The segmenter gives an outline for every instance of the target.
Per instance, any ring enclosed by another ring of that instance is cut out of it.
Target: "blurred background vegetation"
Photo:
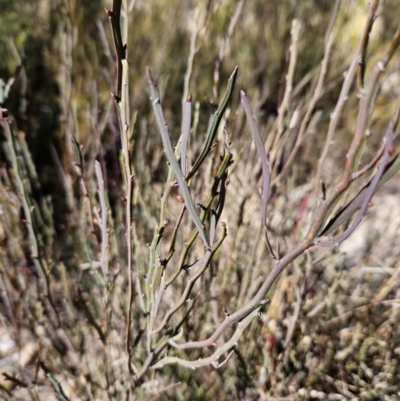
[[[98,259],[98,230],[86,201],[97,204],[93,160],[101,161],[112,214],[110,265],[116,272],[123,271],[125,253],[119,125],[111,92],[115,92],[115,65],[110,26],[103,7],[111,8],[109,1],[78,2],[71,0],[0,0],[0,77],[5,82],[18,75],[3,106],[9,110],[19,142],[33,204],[40,211],[38,231],[51,261],[51,283],[65,334],[50,325],[40,305],[28,249],[29,240],[21,220],[21,204],[15,186],[3,133],[1,137],[0,290],[0,367],[5,373],[0,381],[0,396],[12,400],[50,400],[64,397],[51,380],[53,376],[71,400],[125,399],[131,385],[124,355],[126,276],[116,273],[112,289],[106,296],[101,276],[86,267]],[[129,11],[128,21],[122,17],[123,39],[128,47],[130,94],[133,127],[133,161],[138,187],[135,206],[136,265],[144,265],[158,216],[159,201],[167,175],[164,154],[152,113],[146,77],[147,65],[157,80],[173,144],[179,140],[185,84],[190,55],[194,57],[188,88],[200,112],[192,146],[202,141],[210,117],[224,93],[226,82],[236,65],[240,68],[228,119],[234,161],[223,219],[228,223],[229,236],[199,287],[208,296],[199,302],[194,316],[186,324],[187,331],[202,339],[226,306],[231,312],[249,300],[272,266],[260,234],[259,167],[240,105],[238,89],[247,91],[265,141],[275,122],[285,89],[293,18],[301,22],[293,91],[285,118],[287,126],[296,113],[303,114],[315,86],[325,46],[325,35],[333,9],[333,0],[263,0],[243,1],[221,0],[127,0],[122,3]],[[335,249],[308,251],[283,273],[270,295],[271,303],[243,335],[230,361],[218,370],[208,366],[194,371],[173,365],[149,374],[134,395],[140,399],[179,400],[400,399],[398,276],[400,271],[398,175],[378,193],[375,207],[348,245]],[[315,171],[345,72],[353,55],[367,15],[367,6],[364,0],[342,0],[333,31],[334,43],[322,94],[314,110],[321,117],[306,138],[283,180],[273,186],[269,210],[271,231],[282,253],[298,241],[308,228],[313,212],[313,204],[305,211],[302,226],[298,227],[299,210]],[[396,54],[385,75],[370,124],[371,136],[364,157],[368,162],[381,144],[382,133],[395,108],[400,91],[400,57]],[[328,188],[339,180],[350,138],[356,124],[358,101],[355,84],[339,123],[334,142],[323,170],[323,178]],[[367,73],[384,54],[400,22],[398,0],[386,0],[382,4],[369,43]],[[84,161],[83,178],[77,170],[71,134],[78,140]],[[294,141],[290,141],[273,166],[275,177],[287,159]],[[98,320],[108,340],[103,344],[91,319]],[[176,219],[180,203],[172,201],[169,207],[170,219]],[[206,184],[194,181],[192,191],[198,195]],[[194,351],[190,359],[197,359],[200,351]],[[212,177],[211,165],[205,176]]]

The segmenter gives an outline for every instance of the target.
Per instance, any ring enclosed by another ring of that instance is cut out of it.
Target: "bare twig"
[[[321,240],[316,240],[317,245],[325,246],[329,247],[338,245],[350,236],[360,223],[367,209],[372,197],[376,191],[379,181],[381,178],[385,169],[389,155],[389,152],[392,146],[393,142],[393,129],[391,123],[384,138],[385,144],[385,150],[382,158],[380,162],[380,165],[376,174],[369,185],[367,190],[359,212],[356,218],[353,222],[343,234],[336,239],[332,240],[325,241]]]
[[[322,153],[319,159],[317,171],[314,181],[314,191],[317,191],[321,180],[323,164],[326,158],[335,133],[338,122],[354,78],[362,50],[365,39],[369,34],[376,16],[376,10],[380,0],[374,0],[370,7],[369,15],[362,34],[359,43],[348,70],[344,74],[345,78],[341,90],[339,97],[334,110],[331,114],[331,118],[325,143]]]
[[[295,18],[292,22],[291,33],[292,38],[290,48],[290,58],[288,71],[286,77],[285,76],[286,82],[284,95],[278,110],[278,118],[277,122],[278,134],[278,139],[284,131],[284,125],[283,123],[284,117],[290,102],[290,97],[293,87],[293,83],[294,75],[297,59],[297,44],[300,37],[301,29],[301,22]]]
[[[189,93],[187,99],[183,107],[184,111],[183,116],[182,130],[181,155],[181,170],[184,177],[187,173],[187,166],[188,162],[187,157],[187,147],[190,130],[191,122],[191,114],[192,98]]]
[[[333,40],[333,36],[332,32],[335,20],[338,12],[339,6],[341,0],[336,0],[331,17],[331,18],[325,37],[325,43],[324,56],[322,61],[318,80],[312,98],[309,103],[307,111],[302,121],[295,145],[290,154],[284,166],[278,176],[272,181],[272,185],[277,184],[288,169],[291,166],[292,162],[296,155],[304,138],[306,132],[309,125],[311,116],[314,111],[314,108],[322,93],[325,78],[328,68],[328,64],[330,57]]]
[[[193,203],[186,180],[183,176],[182,172],[175,157],[172,147],[168,132],[167,125],[164,118],[161,106],[159,92],[148,68],[148,79],[151,91],[151,100],[157,123],[161,136],[164,148],[168,161],[173,169],[185,202],[185,205],[193,221],[206,248],[210,248],[208,240],[205,234],[203,225],[198,216]]]
[[[275,255],[268,238],[267,217],[267,206],[269,197],[271,172],[267,154],[259,132],[256,120],[250,104],[246,95],[242,90],[241,92],[241,101],[245,110],[253,140],[257,150],[258,155],[261,161],[263,177],[263,184],[261,198],[262,196],[262,224],[265,242],[271,257],[275,262],[278,259]]]
[[[177,304],[168,311],[159,327],[152,332],[155,333],[161,331],[166,325],[170,319],[182,306],[186,302],[195,283],[203,274],[207,268],[212,258],[215,253],[219,248],[226,237],[227,233],[226,226],[223,222],[222,224],[223,232],[220,239],[213,245],[211,250],[208,250],[204,256],[196,263],[196,267],[199,263],[199,266],[192,276],[189,278],[185,288]]]
[[[116,87],[116,91],[115,95],[119,98],[121,97],[122,85],[122,77],[123,73],[122,64],[122,60],[126,58],[126,48],[122,41],[121,29],[120,24],[121,8],[122,0],[113,0],[112,8],[111,10],[105,9],[105,11],[108,15],[111,27],[116,55],[117,76]]]
[[[217,349],[210,357],[202,359],[195,361],[190,361],[186,360],[176,357],[166,357],[162,359],[151,367],[153,370],[161,368],[168,364],[175,363],[194,369],[211,364],[212,364],[216,367],[220,366],[217,362],[221,355],[236,345],[242,334],[244,330],[252,321],[258,314],[260,306],[258,306],[242,320],[238,324],[238,326],[235,332],[230,339],[225,343],[217,348]],[[232,354],[231,352],[226,359],[223,363],[225,363],[230,357]],[[173,345],[175,344],[173,340],[170,340],[170,344]]]
[[[102,236],[101,245],[101,257],[100,261],[103,274],[105,276],[108,272],[108,254],[107,256],[109,246],[108,241],[107,216],[107,208],[105,190],[103,177],[100,163],[96,159],[95,164],[95,168],[96,176],[98,184],[99,195],[101,210],[101,220],[100,224]]]

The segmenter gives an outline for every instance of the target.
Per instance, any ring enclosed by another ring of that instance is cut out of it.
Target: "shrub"
[[[180,50],[181,43],[190,42],[185,72],[183,59],[166,58],[166,74],[158,64],[154,68],[161,81],[160,90],[149,68],[147,74],[150,102],[144,98],[139,85],[129,83],[140,78],[140,48],[135,27],[127,34],[130,9],[127,2],[115,1],[107,12],[112,34],[109,39],[101,21],[90,21],[92,9],[76,6],[54,15],[57,25],[59,107],[52,107],[46,118],[26,107],[28,96],[43,106],[27,89],[32,80],[22,60],[12,79],[2,86],[2,133],[1,226],[2,255],[1,268],[3,339],[9,336],[11,345],[4,353],[14,350],[20,359],[7,364],[1,388],[5,396],[48,400],[51,387],[58,399],[148,399],[266,399],[268,395],[310,398],[392,395],[399,377],[397,365],[396,330],[391,325],[395,309],[389,302],[394,290],[393,279],[358,283],[361,304],[346,301],[354,298],[355,288],[340,267],[344,257],[335,250],[321,254],[322,247],[334,248],[349,238],[361,223],[377,190],[400,169],[400,158],[393,145],[399,129],[400,102],[389,117],[375,122],[372,114],[379,106],[381,82],[400,41],[400,29],[383,40],[372,56],[367,56],[379,2],[372,1],[355,50],[342,77],[343,66],[331,56],[336,42],[338,58],[342,57],[337,25],[346,25],[346,10],[339,10],[339,1],[318,4],[326,30],[320,64],[308,73],[309,61],[299,62],[310,51],[301,39],[313,22],[299,19],[317,5],[307,2],[295,12],[286,1],[276,8],[292,19],[287,57],[282,66],[275,58],[273,68],[284,71],[280,85],[260,83],[263,77],[245,64],[250,55],[247,41],[240,52],[235,37],[239,23],[249,27],[247,19],[274,9],[271,2],[196,4],[190,12],[177,5],[176,14],[187,17],[189,37],[181,31],[173,39],[167,28],[154,33]],[[210,83],[192,84],[202,73],[195,60],[201,45],[215,57],[211,98],[200,101],[201,89],[210,92]],[[42,160],[27,143],[25,135],[32,135],[34,118],[49,161]],[[155,13],[159,24],[166,6],[139,3],[135,11],[140,16]],[[76,32],[86,24],[102,40],[79,43]],[[229,51],[242,62],[225,80],[225,64]],[[53,127],[55,116],[60,116],[56,136],[44,139],[39,127]],[[340,129],[355,107],[358,101],[357,123]],[[243,69],[250,90],[238,92],[237,83]],[[218,52],[204,39],[208,29],[220,43]],[[385,345],[374,339],[386,327]],[[109,100],[99,88],[114,87]],[[162,45],[151,52],[163,59]],[[376,141],[371,140],[371,132],[384,132]],[[276,32],[282,43],[288,28]],[[222,80],[227,82],[224,96],[219,95]],[[377,59],[373,68],[367,68],[367,59]],[[110,53],[109,40],[113,41],[115,56]],[[151,29],[151,19],[141,25]],[[336,327],[340,337],[328,332]],[[333,98],[336,104],[328,117]],[[269,87],[280,94],[271,96]],[[359,327],[365,319],[370,326]]]

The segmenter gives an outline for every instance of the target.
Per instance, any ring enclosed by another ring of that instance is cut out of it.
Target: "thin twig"
[[[134,176],[130,158],[129,139],[131,131],[130,122],[129,101],[128,78],[128,63],[125,59],[121,61],[122,70],[121,81],[122,85],[121,94],[121,98],[114,97],[117,107],[120,126],[120,134],[121,138],[123,159],[125,184],[125,215],[127,254],[128,295],[128,307],[126,321],[126,351],[128,354],[128,365],[131,373],[133,374],[130,363],[131,343],[132,306],[134,294],[133,291],[133,277],[134,273],[132,270],[132,208],[133,184]]]
[[[167,159],[173,169],[185,202],[185,205],[193,221],[206,248],[209,249],[210,247],[209,243],[204,231],[204,227],[198,216],[191,197],[188,186],[176,159],[173,151],[166,123],[163,114],[161,106],[159,92],[148,68],[148,79],[151,91],[151,100],[157,123],[161,136]]]
[[[162,359],[151,367],[151,369],[158,369],[163,367],[168,364],[175,363],[187,367],[194,369],[211,364],[218,368],[218,364],[216,364],[221,355],[222,355],[236,345],[246,327],[247,327],[258,314],[260,306],[258,306],[242,320],[238,324],[238,326],[231,338],[225,343],[217,348],[216,350],[210,357],[194,361],[190,361],[186,360],[176,357],[166,357]],[[175,341],[170,340],[169,344],[173,345]],[[231,353],[225,361],[225,362],[230,358]]]
[[[277,177],[273,180],[271,185],[276,185],[287,171],[296,155],[304,138],[311,116],[314,111],[315,105],[321,96],[325,78],[328,68],[328,64],[330,57],[333,40],[333,36],[332,32],[335,20],[338,12],[339,6],[341,0],[336,0],[331,17],[331,18],[325,37],[325,41],[324,56],[321,65],[318,81],[309,104],[307,111],[302,121],[295,145],[290,154],[284,166]]]
[[[122,41],[121,29],[120,24],[121,8],[122,0],[113,0],[112,8],[113,9],[109,10],[105,8],[105,12],[107,13],[110,22],[116,56],[117,75],[116,84],[116,91],[115,95],[119,98],[121,97],[122,85],[122,77],[123,73],[122,64],[122,60],[126,58],[126,49]]]
[[[183,107],[184,110],[183,115],[182,131],[181,152],[181,170],[184,177],[187,173],[187,148],[189,135],[190,131],[191,121],[191,114],[192,98],[190,94],[188,94],[187,99]]]
[[[195,283],[203,274],[207,268],[216,251],[218,250],[227,235],[226,224],[222,223],[223,232],[220,239],[213,245],[212,249],[207,251],[203,257],[198,261],[200,265],[197,269],[192,276],[189,277],[185,289],[182,294],[179,301],[168,311],[159,327],[152,332],[155,333],[161,331],[166,325],[170,319],[182,306],[186,302]]]
[[[356,218],[353,222],[343,234],[336,239],[332,240],[325,241],[317,239],[316,242],[317,245],[328,247],[336,246],[342,242],[349,237],[361,222],[363,217],[374,194],[376,192],[379,181],[382,176],[388,160],[390,150],[392,146],[393,142],[393,129],[391,123],[384,138],[385,144],[385,149],[384,154],[380,162],[380,165],[376,174],[370,184],[367,191],[359,212]]]
[[[288,108],[290,101],[290,97],[293,87],[293,83],[294,75],[297,59],[297,44],[300,36],[301,28],[301,22],[295,18],[292,22],[291,31],[291,36],[292,38],[289,51],[290,51],[290,58],[288,71],[286,77],[285,76],[286,82],[284,95],[278,110],[278,117],[277,121],[278,133],[278,139],[284,131],[283,119]]]
[[[262,224],[264,237],[268,251],[271,257],[275,261],[278,259],[274,253],[268,238],[267,217],[267,209],[270,187],[270,181],[271,172],[268,157],[264,145],[262,141],[254,114],[249,101],[245,93],[241,90],[241,101],[245,110],[253,140],[257,150],[257,152],[261,162],[263,178],[263,184],[261,198],[262,196]]]
[[[186,177],[186,180],[189,181],[201,165],[209,153],[211,149],[221,121],[225,111],[231,99],[237,75],[238,71],[237,65],[234,70],[229,79],[227,88],[223,99],[218,109],[215,113],[213,117],[212,123],[208,133],[207,139],[202,151],[193,166],[190,170]]]
[[[331,114],[331,118],[326,138],[324,147],[318,162],[317,172],[314,181],[314,191],[317,191],[319,187],[321,179],[323,165],[326,158],[335,133],[338,122],[343,108],[348,96],[360,58],[360,54],[362,50],[364,38],[369,35],[369,33],[372,27],[372,24],[376,17],[375,12],[380,0],[374,0],[370,8],[369,15],[362,34],[359,43],[348,70],[344,74],[345,78],[341,90],[339,97],[334,110]]]
[[[107,216],[106,196],[105,194],[104,181],[103,177],[100,163],[96,160],[94,165],[98,184],[99,195],[101,210],[101,221],[100,223],[102,239],[101,242],[101,257],[100,261],[103,275],[107,275],[108,271],[108,254],[107,256],[109,246],[108,241]]]

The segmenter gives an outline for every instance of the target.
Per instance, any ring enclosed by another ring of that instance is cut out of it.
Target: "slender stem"
[[[95,164],[95,169],[98,186],[99,195],[101,210],[101,221],[100,223],[102,239],[101,240],[101,256],[100,261],[103,274],[105,276],[108,272],[108,254],[107,256],[109,246],[108,241],[107,218],[107,211],[105,190],[103,177],[100,163],[96,159]]]
[[[168,132],[167,125],[164,118],[161,106],[158,90],[149,70],[148,68],[148,79],[151,91],[151,100],[157,123],[161,136],[165,152],[166,152],[167,159],[173,169],[185,202],[185,205],[193,221],[206,248],[209,249],[210,247],[208,240],[205,234],[204,227],[198,216],[191,197],[187,183],[182,174],[181,168],[179,166],[174,154]]]
[[[211,149],[221,121],[225,111],[231,99],[237,75],[238,71],[238,67],[236,66],[230,78],[229,79],[227,89],[223,99],[218,109],[215,113],[213,117],[212,123],[203,149],[198,158],[186,177],[186,180],[189,181],[201,165],[209,153]]]
[[[313,241],[306,238],[299,244],[290,250],[286,255],[276,262],[273,268],[253,298],[245,305],[229,316],[219,325],[211,336],[204,340],[196,341],[192,341],[182,344],[178,344],[173,340],[169,341],[172,346],[179,349],[201,348],[213,345],[226,329],[234,323],[246,316],[265,302],[264,297],[267,292],[286,266],[295,259],[313,244]]]
[[[267,217],[267,206],[269,197],[271,172],[267,154],[264,145],[262,141],[254,114],[249,101],[245,93],[241,90],[241,101],[245,110],[250,129],[257,151],[259,157],[261,161],[263,177],[262,198],[262,224],[265,242],[268,250],[272,259],[277,261],[277,258],[273,251],[268,238]]]
[[[116,91],[115,95],[119,98],[121,97],[122,85],[122,77],[123,73],[122,60],[126,58],[126,49],[122,41],[122,37],[120,24],[121,8],[122,0],[113,0],[112,8],[111,10],[105,9],[105,11],[109,17],[113,39],[116,55],[117,77],[116,87]]]
[[[336,0],[331,17],[330,23],[327,30],[325,38],[325,44],[324,55],[321,66],[317,84],[313,93],[312,99],[309,103],[307,111],[302,121],[295,145],[290,154],[284,166],[278,176],[273,180],[272,185],[277,184],[289,168],[298,151],[303,140],[309,124],[311,116],[314,111],[315,106],[321,95],[326,75],[328,68],[328,64],[330,57],[333,40],[333,36],[332,32],[334,23],[338,12],[339,6],[341,0]]]
[[[208,266],[213,257],[215,253],[219,248],[227,235],[226,224],[222,223],[223,232],[220,240],[214,244],[211,250],[207,251],[205,255],[200,260],[201,263],[200,266],[190,278],[189,276],[188,282],[182,294],[180,299],[177,304],[168,311],[159,327],[152,333],[154,333],[162,330],[166,325],[175,312],[181,308],[188,298],[195,282],[201,277]]]
[[[288,71],[286,77],[286,82],[284,95],[281,103],[278,109],[278,118],[277,122],[278,130],[278,139],[284,131],[283,119],[288,108],[290,101],[290,97],[293,87],[293,83],[295,68],[297,60],[297,44],[300,36],[301,28],[301,22],[295,18],[292,22],[291,33],[292,39],[290,47],[290,58]]]
[[[191,121],[191,114],[192,98],[190,94],[188,94],[187,100],[184,105],[183,109],[184,109],[183,117],[182,130],[181,153],[181,170],[184,177],[187,173],[187,148],[189,135],[190,131]]]
[[[393,128],[391,123],[384,138],[385,144],[385,149],[384,154],[380,162],[380,165],[377,172],[369,185],[367,190],[359,212],[356,218],[353,222],[343,234],[336,239],[332,240],[325,241],[317,239],[316,242],[317,245],[328,247],[336,246],[345,240],[350,236],[360,223],[366,211],[372,197],[376,191],[380,180],[382,176],[388,160],[390,150],[392,146],[393,142]]]
[[[128,303],[126,325],[126,350],[128,354],[128,366],[131,371],[130,357],[131,349],[131,341],[132,307],[134,294],[133,289],[132,251],[132,207],[133,185],[134,173],[133,175],[130,157],[129,140],[131,130],[130,125],[129,101],[128,80],[128,62],[124,59],[122,62],[122,81],[121,99],[114,98],[118,107],[120,127],[123,160],[124,166],[125,190],[125,217],[126,233],[127,255],[128,294]]]
[[[212,203],[214,199],[218,194],[218,189],[220,186],[220,184],[225,185],[225,181],[227,170],[231,163],[232,159],[232,153],[227,153],[224,158],[216,175],[211,190],[211,192],[207,200],[202,206],[202,211],[200,215],[200,221],[203,223],[209,213]],[[197,230],[195,230],[187,243],[185,243],[178,263],[176,267],[171,275],[166,282],[166,287],[168,287],[178,276],[184,265],[188,253],[198,234]],[[217,216],[219,219],[220,211],[221,210],[217,210],[218,215]],[[224,194],[224,189],[221,193]]]
[[[258,306],[242,320],[239,323],[237,328],[231,338],[225,343],[217,348],[217,350],[209,357],[201,359],[194,361],[190,361],[186,360],[176,357],[166,357],[162,359],[151,367],[152,370],[161,368],[168,364],[175,363],[193,369],[211,364],[215,367],[219,366],[226,362],[226,360],[220,364],[218,360],[224,353],[235,347],[245,329],[259,313],[260,306]],[[232,355],[230,354],[227,359]]]
[[[338,124],[341,113],[348,96],[348,94],[352,84],[360,58],[360,54],[363,48],[363,42],[365,37],[368,36],[372,26],[372,24],[375,19],[376,15],[375,16],[376,9],[379,3],[379,0],[374,0],[370,8],[370,12],[357,49],[355,53],[348,69],[345,73],[345,77],[335,109],[331,114],[331,118],[325,143],[323,150],[318,162],[318,166],[316,176],[314,180],[314,191],[318,190],[320,184],[322,173],[323,164],[326,158],[335,133],[337,124]]]

